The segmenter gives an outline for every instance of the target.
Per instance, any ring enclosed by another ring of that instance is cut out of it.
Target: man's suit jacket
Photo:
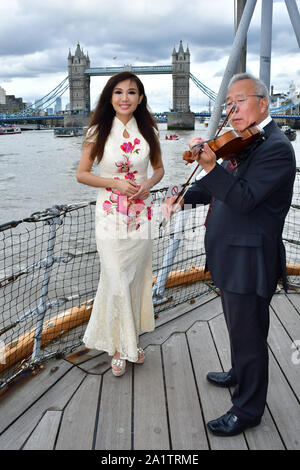
[[[205,239],[205,245],[208,267],[215,285],[221,289],[241,294],[254,293],[263,297],[272,296],[276,288],[278,278],[282,276],[286,287],[286,263],[285,250],[282,240],[282,233],[285,219],[291,203],[296,169],[295,157],[292,145],[273,120],[264,128],[265,140],[256,147],[231,175],[225,168],[227,162],[221,165],[217,164],[205,177],[195,182],[184,198],[185,204],[208,204],[213,196],[215,197],[207,223]]]

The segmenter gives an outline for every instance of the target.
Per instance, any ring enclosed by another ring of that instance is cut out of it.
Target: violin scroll
[[[199,155],[199,150],[197,151],[192,153],[191,151],[185,151],[183,154],[183,161],[184,159],[186,163],[184,164],[192,163],[196,160],[198,153]]]

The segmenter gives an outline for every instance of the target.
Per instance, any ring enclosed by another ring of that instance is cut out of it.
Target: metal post
[[[190,214],[190,210],[182,210],[177,215],[178,217],[175,224],[174,232],[175,233],[171,234],[169,244],[164,256],[161,268],[159,272],[155,283],[152,289],[152,296],[154,305],[158,305],[167,301],[168,299],[164,294],[166,282],[174,261],[181,239],[182,239],[185,225],[185,221]]]
[[[286,5],[290,18],[297,40],[297,41],[300,48],[300,16],[298,8],[295,0],[285,0]]]
[[[261,31],[260,54],[260,78],[264,83],[269,91],[270,87],[270,78],[271,56],[272,25],[273,0],[265,0],[262,2],[261,19]]]
[[[59,217],[55,217],[47,221],[50,226],[50,232],[48,242],[47,252],[47,256],[45,262],[45,269],[44,276],[42,284],[41,296],[39,305],[37,309],[38,312],[36,329],[34,339],[34,343],[32,357],[32,361],[36,362],[40,359],[42,338],[43,326],[45,314],[47,310],[47,302],[48,286],[50,279],[50,272],[54,259],[53,255],[55,243],[57,225],[62,224],[62,219]]]
[[[235,72],[242,48],[246,38],[249,26],[256,4],[256,0],[247,0],[243,13],[233,44],[231,52],[218,94],[208,128],[208,139],[214,138],[222,113],[222,105],[225,101],[229,81]]]

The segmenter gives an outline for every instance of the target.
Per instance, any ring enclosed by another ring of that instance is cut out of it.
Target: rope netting
[[[53,207],[22,220],[0,225],[0,389],[24,371],[53,356],[59,357],[76,349],[82,345],[82,339],[91,311],[101,272],[94,231],[95,201],[79,204]],[[215,289],[210,279],[204,271],[205,261],[204,242],[206,207],[200,206],[195,209],[176,213],[163,230],[159,230],[159,223],[153,230],[153,299],[155,315],[162,315],[164,311],[194,299]],[[298,169],[294,189],[293,203],[287,217],[283,236],[287,254],[289,288],[296,292],[300,285],[299,269],[300,259],[300,216],[300,173]],[[168,188],[152,191],[154,206],[157,211],[166,196]]]

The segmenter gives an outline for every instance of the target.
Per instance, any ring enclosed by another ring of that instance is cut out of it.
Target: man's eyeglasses
[[[226,110],[230,109],[233,106],[241,106],[247,101],[248,97],[256,97],[263,98],[263,96],[262,95],[252,94],[250,95],[244,95],[234,100],[224,103],[224,106]]]

